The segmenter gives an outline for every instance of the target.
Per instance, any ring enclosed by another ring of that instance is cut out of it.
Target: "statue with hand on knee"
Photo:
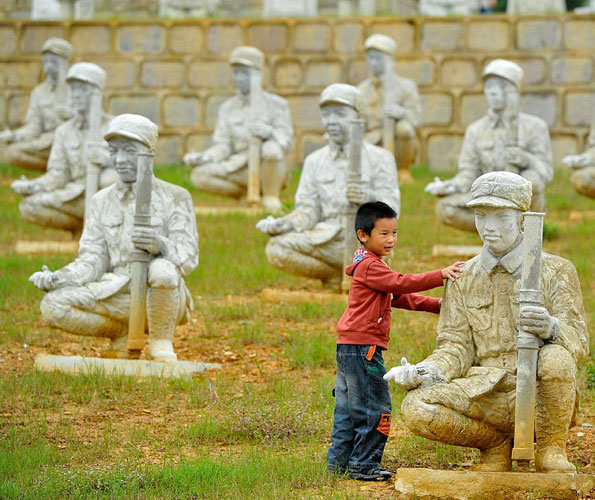
[[[361,183],[348,183],[350,159],[350,122],[362,114],[361,92],[356,88],[346,84],[332,84],[323,91],[320,98],[322,122],[329,139],[329,144],[309,155],[305,161],[296,194],[294,210],[285,216],[277,218],[270,216],[258,222],[256,227],[263,232],[272,236],[265,249],[269,263],[275,267],[294,274],[322,280],[332,285],[339,284],[343,273],[343,257],[345,241],[342,216],[350,202],[359,205],[369,201],[383,201],[399,214],[400,210],[400,194],[394,157],[386,150],[363,141],[361,151]]]
[[[581,154],[565,156],[562,161],[565,166],[574,170],[573,174],[571,177],[571,182],[577,192],[591,198],[595,198],[595,121],[590,131],[587,148],[585,152]]]
[[[466,205],[470,198],[470,189],[472,184],[480,175],[495,171],[509,171],[520,175],[531,182],[532,190],[531,211],[544,212],[546,207],[545,194],[545,186],[553,179],[553,160],[548,125],[540,118],[521,112],[519,108],[520,87],[524,71],[515,63],[507,60],[497,59],[490,62],[483,71],[484,91],[489,110],[487,115],[471,124],[466,130],[459,161],[457,176],[444,181],[437,178],[425,187],[425,191],[440,198],[435,207],[437,218],[444,224],[466,231],[476,231],[473,211]]]
[[[508,172],[493,172],[482,175],[473,183],[468,207],[474,211],[477,230],[483,242],[482,253],[467,262],[459,279],[446,285],[437,331],[436,350],[421,362],[411,366],[403,357],[402,365],[391,369],[384,377],[409,391],[402,402],[402,415],[411,432],[429,439],[459,446],[479,448],[482,456],[476,470],[494,472],[511,471],[512,438],[514,434],[518,352],[517,343],[519,328],[539,340],[536,380],[535,432],[536,444],[535,466],[538,472],[556,473],[575,472],[577,468],[567,459],[566,448],[569,429],[573,424],[578,406],[577,361],[588,355],[589,337],[580,285],[575,267],[567,259],[541,252],[541,288],[542,306],[519,304],[522,265],[524,257],[522,251],[523,231],[522,213],[530,208],[531,183],[519,175]]]
[[[409,170],[416,158],[418,150],[418,144],[416,136],[416,129],[420,124],[422,112],[420,98],[416,84],[411,80],[400,76],[394,73],[394,56],[396,48],[396,42],[391,38],[382,34],[373,34],[365,40],[366,60],[367,66],[372,75],[357,86],[362,94],[366,116],[366,132],[365,137],[368,142],[390,149],[389,145],[383,143],[383,124],[386,119],[393,120],[394,124],[392,130],[395,153],[400,180],[410,177]]]
[[[136,248],[150,253],[146,302],[147,321],[149,336],[149,354],[154,360],[169,361],[177,359],[172,343],[175,327],[188,319],[193,302],[182,278],[198,266],[198,235],[191,196],[185,189],[153,177],[150,210],[150,227],[135,227],[134,222],[138,154],[154,152],[157,143],[158,129],[152,121],[140,115],[122,114],[112,120],[104,136],[109,145],[109,153],[118,175],[117,182],[95,194],[91,200],[89,212],[80,241],[78,258],[61,269],[53,272],[45,268],[28,279],[37,287],[48,292],[41,303],[42,316],[49,325],[73,334],[110,338],[111,346],[104,356],[124,358],[128,356],[127,338],[130,304],[131,266]]]
[[[47,78],[34,88],[31,94],[29,105],[23,126],[14,130],[7,130],[0,132],[0,143],[8,143],[6,160],[11,164],[26,168],[38,170],[45,170],[53,141],[55,129],[71,116],[69,101],[69,90],[65,80],[70,58],[72,54],[72,45],[65,40],[58,38],[48,38],[41,48],[43,68]]]
[[[18,207],[24,219],[37,225],[69,231],[78,235],[83,227],[87,168],[95,168],[100,171],[99,187],[105,187],[115,182],[117,176],[111,164],[107,143],[103,139],[102,135],[112,118],[101,109],[93,109],[93,113],[100,113],[99,117],[91,117],[93,95],[101,92],[105,86],[106,72],[95,63],[80,62],[73,65],[69,70],[66,79],[70,88],[73,117],[57,128],[50,154],[46,173],[34,179],[22,178],[13,182],[11,187],[15,192],[25,197]],[[99,123],[98,137],[93,137],[90,133],[90,124],[93,119]]]
[[[219,110],[211,147],[201,152],[189,152],[184,157],[184,163],[192,167],[191,179],[193,184],[197,189],[215,194],[239,199],[247,195],[249,150],[252,137],[260,140],[260,186],[263,208],[272,211],[279,211],[282,207],[279,197],[283,186],[287,183],[288,171],[284,156],[292,145],[293,131],[288,103],[281,97],[262,90],[260,82],[265,55],[255,47],[241,46],[233,50],[230,57],[234,83],[238,93],[223,103]]]

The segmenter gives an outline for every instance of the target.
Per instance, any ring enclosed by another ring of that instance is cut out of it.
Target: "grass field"
[[[27,277],[44,264],[55,270],[72,259],[70,255],[27,257],[12,253],[15,240],[69,239],[67,235],[23,223],[18,212],[18,199],[9,188],[10,182],[25,172],[3,165],[0,176],[0,499],[283,499],[292,498],[347,499],[390,498],[394,483],[362,484],[328,474],[324,460],[332,425],[335,325],[345,306],[342,300],[284,305],[261,302],[260,293],[264,287],[320,290],[320,283],[280,273],[267,264],[264,252],[267,237],[253,229],[258,216],[232,215],[199,217],[200,267],[186,279],[196,305],[191,323],[178,328],[175,344],[180,359],[223,363],[223,369],[189,380],[136,380],[124,377],[107,378],[99,374],[79,377],[36,372],[32,361],[37,353],[98,355],[107,344],[101,339],[82,339],[46,327],[41,320],[38,304],[44,294],[27,282]],[[595,210],[595,201],[574,194],[565,172],[559,172],[549,192],[545,250],[569,258],[578,268],[589,324],[595,325],[595,220],[569,221],[571,211]],[[413,170],[414,183],[402,186],[403,212],[393,266],[403,272],[419,272],[444,266],[454,259],[431,257],[432,244],[479,244],[479,237],[439,226],[433,215],[433,199],[422,191],[433,175],[421,166]],[[393,472],[400,466],[428,466],[440,468],[467,468],[478,458],[475,451],[441,445],[412,436],[402,426],[398,408],[405,391],[393,387],[394,422],[383,465]],[[432,351],[436,316],[396,310],[393,319],[391,344],[385,357],[387,366],[396,365],[404,354],[414,363]],[[572,429],[569,452],[580,471],[595,471],[593,426]],[[581,364],[582,422],[595,424],[595,370],[592,359]],[[189,187],[197,204],[226,204],[230,202],[193,192],[187,171],[179,167],[157,168],[158,177]],[[294,170],[290,186],[283,195],[289,209],[300,173]]]

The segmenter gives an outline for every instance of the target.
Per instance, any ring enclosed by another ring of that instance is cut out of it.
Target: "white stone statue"
[[[469,190],[474,180],[484,173],[495,171],[510,171],[521,175],[532,183],[533,191],[531,206],[532,211],[544,212],[546,205],[544,192],[546,185],[553,179],[553,160],[548,126],[542,119],[519,111],[519,93],[523,72],[517,64],[506,60],[498,59],[490,62],[483,71],[484,90],[489,109],[488,114],[470,125],[466,131],[458,166],[459,172],[451,179],[443,181],[438,178],[426,186],[425,191],[441,198],[436,205],[436,214],[441,223],[468,231],[475,231],[474,213],[466,205],[470,198]]]
[[[373,34],[365,40],[366,58],[367,65],[372,75],[357,86],[361,92],[366,112],[366,140],[395,152],[400,179],[410,178],[409,169],[417,155],[418,145],[416,137],[416,129],[421,120],[421,103],[416,84],[411,80],[394,74],[394,55],[396,48],[396,44],[392,38],[382,34]]]
[[[184,18],[198,18],[205,17],[211,13],[215,13],[222,0],[159,0],[159,17]]]
[[[44,71],[47,78],[33,89],[24,125],[14,130],[7,130],[0,132],[0,143],[7,143],[7,162],[25,168],[40,170],[45,170],[54,136],[55,128],[71,116],[69,101],[69,90],[65,80],[70,58],[72,53],[72,46],[65,40],[58,38],[49,38],[43,45],[41,50]]]
[[[577,361],[588,355],[589,337],[579,281],[575,267],[565,259],[539,251],[539,247],[530,246],[535,253],[525,252],[522,213],[530,207],[531,184],[525,179],[511,172],[492,172],[483,175],[473,183],[469,205],[474,210],[477,229],[484,245],[481,253],[466,263],[464,270],[457,281],[447,283],[437,329],[436,350],[421,362],[411,366],[404,358],[401,366],[392,369],[384,376],[409,391],[402,403],[402,414],[408,428],[417,435],[454,445],[479,448],[482,456],[477,470],[489,472],[510,471],[512,439],[514,434],[517,378],[527,376],[531,371],[517,366],[519,329],[538,349],[533,356],[537,366],[536,377],[531,382],[536,389],[534,412],[536,447],[535,465],[538,472],[576,472],[576,467],[567,460],[566,449],[569,428],[574,420],[577,404]],[[541,256],[535,269],[540,283],[534,294],[541,295],[540,305],[526,305],[519,290],[525,284],[525,268],[531,265],[536,254]],[[531,429],[529,447],[533,452],[533,433]]]
[[[105,84],[105,71],[94,63],[82,62],[73,65],[69,70],[66,79],[70,88],[73,117],[56,129],[53,143],[49,157],[47,171],[44,175],[33,179],[22,178],[13,182],[12,187],[15,192],[24,196],[19,208],[24,219],[39,225],[79,233],[82,228],[85,202],[85,189],[88,168],[95,168],[100,170],[99,186],[104,187],[116,181],[116,175],[111,165],[107,144],[103,139],[101,129],[106,129],[111,117],[101,110],[101,93]],[[91,123],[96,123],[98,130],[93,132]]]
[[[93,18],[95,9],[94,0],[32,0],[31,20],[47,20],[78,19],[89,19]]]
[[[565,0],[507,0],[507,14],[537,14],[541,13],[545,14],[552,13],[559,13],[566,12],[566,4]]]
[[[574,172],[571,178],[571,182],[577,192],[591,198],[595,198],[595,121],[592,125],[589,136],[587,148],[584,153],[576,155],[569,155],[563,158],[563,165],[574,170]]]
[[[318,0],[303,0],[299,2],[289,2],[286,0],[263,0],[262,17],[312,17],[318,15]]]
[[[419,0],[419,6],[420,14],[426,16],[471,15],[477,7],[478,0]]]
[[[123,114],[113,119],[105,134],[113,164],[118,174],[118,182],[94,194],[80,242],[78,259],[59,270],[52,272],[47,269],[35,273],[28,279],[37,287],[48,292],[40,304],[44,320],[52,326],[73,334],[110,338],[111,346],[105,356],[127,358],[127,338],[130,303],[131,265],[136,248],[150,253],[146,307],[149,337],[149,354],[154,360],[169,361],[178,359],[171,345],[176,325],[188,319],[193,300],[182,278],[198,266],[198,237],[191,196],[186,190],[178,186],[153,178],[150,208],[150,227],[138,228],[134,221],[138,155],[154,151],[158,135],[157,125],[141,115]]]
[[[285,160],[285,156],[292,143],[293,130],[287,101],[277,95],[262,91],[260,84],[264,56],[262,52],[254,47],[240,46],[232,51],[230,58],[237,95],[224,102],[219,110],[213,138],[213,146],[202,152],[189,152],[184,157],[184,163],[194,167],[190,178],[196,188],[215,194],[239,198],[246,196],[249,179],[248,166],[250,145],[254,138],[260,142],[260,185],[262,196],[262,206],[268,210],[277,211],[281,208],[280,191],[287,181],[288,171]]]
[[[364,141],[361,150],[361,183],[348,183],[349,159],[349,123],[361,113],[361,93],[355,87],[345,84],[332,84],[322,92],[320,100],[322,123],[328,136],[329,144],[311,154],[306,158],[295,198],[295,206],[292,212],[280,218],[269,217],[260,221],[255,227],[272,236],[266,247],[267,260],[275,267],[294,274],[320,279],[332,285],[340,284],[343,269],[344,235],[342,216],[350,202],[360,205],[368,201],[384,201],[400,214],[400,194],[394,157],[387,151]]]

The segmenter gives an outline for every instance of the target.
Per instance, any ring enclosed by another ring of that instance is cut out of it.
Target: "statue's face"
[[[71,97],[71,102],[75,110],[82,112],[87,111],[90,107],[91,99],[95,86],[91,84],[77,80],[73,80],[69,82]]]
[[[63,58],[55,54],[49,52],[45,52],[42,56],[42,62],[44,71],[46,75],[54,80],[58,78],[60,65],[63,63]]]
[[[121,181],[125,183],[133,183],[136,181],[138,156],[139,153],[148,153],[149,149],[146,145],[135,140],[123,137],[114,137],[108,141],[109,148],[109,152],[113,166],[117,172]]]
[[[357,112],[349,106],[341,104],[329,104],[321,107],[322,123],[329,138],[334,144],[342,145],[349,142],[349,129],[350,121],[357,118]]]
[[[371,49],[366,52],[366,60],[367,66],[370,71],[374,76],[378,78],[384,73],[385,69],[385,58],[386,54],[379,50],[375,49]]]
[[[500,256],[505,254],[514,246],[521,234],[521,212],[512,208],[486,207],[477,207],[475,210],[475,221],[477,230],[485,248],[495,255]]]
[[[252,69],[247,66],[234,64],[232,67],[233,80],[237,90],[244,95],[248,95],[250,92],[250,81],[251,73]]]
[[[507,90],[510,91],[509,85],[507,85],[508,82],[504,79],[497,76],[488,76],[485,81],[484,93],[490,110],[498,112],[502,111],[505,109],[507,102]],[[511,83],[510,86],[514,88]]]

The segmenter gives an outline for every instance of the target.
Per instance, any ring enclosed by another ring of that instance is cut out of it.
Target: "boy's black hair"
[[[387,204],[380,201],[376,201],[374,202],[367,202],[360,206],[356,214],[355,221],[355,230],[356,232],[361,229],[365,234],[370,235],[375,225],[377,219],[386,218],[397,218],[397,213]]]

